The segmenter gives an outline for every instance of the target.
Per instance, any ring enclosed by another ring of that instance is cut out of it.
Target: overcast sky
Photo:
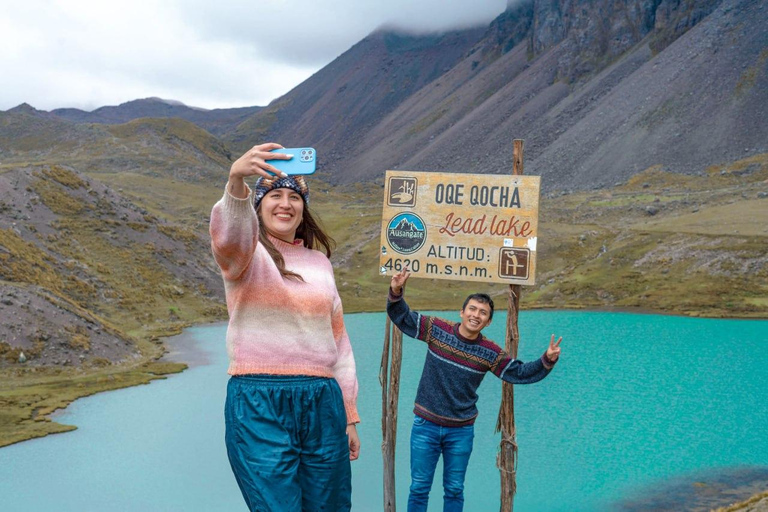
[[[68,106],[87,110],[152,96],[176,100],[191,106],[214,108],[265,105],[294,87],[376,29],[385,25],[426,32],[486,24],[505,10],[507,0],[64,0],[4,0],[0,12],[0,111],[26,102],[43,111]]]

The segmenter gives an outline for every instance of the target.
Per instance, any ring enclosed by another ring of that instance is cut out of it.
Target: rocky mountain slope
[[[253,116],[225,139],[239,150],[255,140],[274,139],[289,144],[316,144],[321,166],[335,182],[376,179],[387,168],[460,172],[509,173],[512,138],[526,139],[526,173],[542,175],[545,190],[588,188],[624,181],[634,174],[657,164],[676,172],[691,173],[714,164],[765,152],[768,139],[768,7],[756,0],[578,2],[561,0],[516,3],[491,24],[480,39],[440,73],[422,76],[419,88],[401,72],[396,82],[383,81],[373,72],[401,59],[400,45],[373,45],[372,37],[353,48],[309,80]],[[426,37],[401,37],[422,54],[431,50]],[[366,69],[365,87],[359,87],[358,69]],[[376,115],[357,116],[375,107]]]
[[[3,168],[0,172],[0,308],[4,317],[0,330],[0,368],[26,358],[26,366],[55,365],[109,365],[140,357],[139,349],[130,332],[151,324],[180,322],[183,317],[217,316],[222,313],[220,302],[221,283],[209,254],[208,242],[199,234],[187,228],[162,221],[105,185],[69,168],[59,165],[33,165],[26,167]]]
[[[326,161],[345,158],[347,153],[355,148],[363,152],[361,144],[364,136],[405,100],[455,66],[480,38],[483,33],[481,28],[430,36],[417,37],[386,31],[374,32],[291,91],[245,121],[233,132],[225,134],[224,140],[241,153],[257,141],[275,138],[288,147],[308,143],[323,148]]]

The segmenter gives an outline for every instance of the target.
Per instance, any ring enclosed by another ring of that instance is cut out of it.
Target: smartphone
[[[293,159],[283,160],[278,159],[268,160],[268,163],[283,172],[289,175],[302,175],[313,174],[316,169],[316,153],[315,148],[307,147],[301,148],[285,148],[272,150],[271,152],[276,153],[288,154],[293,155]]]

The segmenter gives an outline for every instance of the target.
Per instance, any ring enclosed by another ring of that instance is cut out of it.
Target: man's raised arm
[[[391,282],[388,294],[387,307],[387,314],[394,324],[405,334],[410,337],[425,340],[419,337],[419,328],[421,321],[421,315],[417,312],[412,312],[404,299],[404,291],[405,285],[410,275],[409,269],[405,268],[393,276]]]

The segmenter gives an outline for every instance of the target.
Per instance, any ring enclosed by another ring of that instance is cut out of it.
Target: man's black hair
[[[480,303],[489,305],[490,309],[489,321],[492,320],[493,315],[494,311],[494,303],[490,296],[484,293],[475,293],[468,296],[464,302],[462,309],[463,312],[470,300],[475,300]]]

